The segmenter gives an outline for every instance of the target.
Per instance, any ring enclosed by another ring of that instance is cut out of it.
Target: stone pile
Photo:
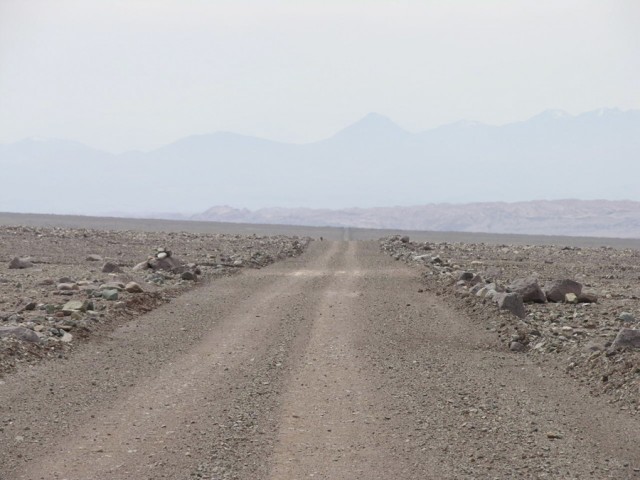
[[[503,245],[419,242],[397,236],[381,240],[381,248],[396,259],[419,268],[430,290],[441,294],[457,307],[469,313],[471,317],[483,322],[486,328],[497,333],[509,349],[541,358],[561,358],[571,375],[588,380],[598,390],[613,392],[617,400],[632,401],[640,392],[640,325],[633,312],[640,312],[640,252],[632,249],[616,250],[606,247],[581,248],[546,245]]]
[[[84,229],[0,227],[0,374],[13,366],[17,355],[23,355],[25,361],[69,347],[79,338],[84,338],[97,328],[108,328],[114,319],[131,316],[147,311],[193,285],[198,280],[212,279],[236,273],[243,268],[261,268],[279,259],[300,255],[310,242],[309,238],[278,236],[266,237],[237,235],[88,230]],[[18,251],[28,253],[30,257],[15,255]],[[165,245],[160,248],[149,250],[152,245]]]

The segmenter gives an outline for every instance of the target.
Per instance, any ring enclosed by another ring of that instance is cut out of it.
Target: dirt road
[[[48,362],[6,378],[0,385],[0,479],[30,479],[290,479],[617,478],[640,478],[640,423],[637,418],[587,394],[560,370],[537,366],[521,355],[507,352],[483,326],[448,309],[435,295],[417,292],[422,287],[415,271],[381,254],[375,242],[315,242],[304,256],[201,286],[106,336],[79,347],[68,359]]]

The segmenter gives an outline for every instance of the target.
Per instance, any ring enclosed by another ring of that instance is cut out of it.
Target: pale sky
[[[442,0],[406,1],[143,0],[0,0],[0,143],[8,143],[32,136],[70,139],[113,152],[153,149],[187,135],[224,130],[289,142],[305,142],[321,139],[372,111],[387,115],[412,132],[467,118],[495,125],[525,119],[547,109],[562,109],[574,114],[603,107],[640,108],[640,3],[636,0]]]

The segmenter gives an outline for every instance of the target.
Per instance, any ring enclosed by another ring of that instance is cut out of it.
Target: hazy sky
[[[321,139],[373,110],[389,116],[406,129],[417,131],[465,118],[495,124],[521,120],[551,107],[577,113],[602,107],[640,108],[640,2],[636,0],[454,0],[424,1],[120,0],[0,0],[0,144],[32,136],[56,137],[76,140],[111,151],[154,148],[189,134],[226,130],[285,141],[303,142]]]

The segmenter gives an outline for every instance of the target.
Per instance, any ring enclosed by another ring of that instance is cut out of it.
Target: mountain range
[[[223,206],[214,207],[188,218],[194,220],[247,223],[322,226],[353,227],[379,229],[499,233],[601,237],[640,238],[640,202],[629,201],[581,200],[556,200],[508,203],[502,202],[459,204],[432,204],[419,206],[336,209],[272,208],[259,209],[254,211]]]
[[[211,205],[234,205],[254,209],[269,207],[343,209],[354,206],[369,208],[378,206],[505,201],[547,200],[569,198],[623,200],[640,200],[640,110],[602,109],[574,116],[558,111],[547,111],[525,121],[496,126],[463,121],[416,133],[407,132],[385,116],[370,114],[327,139],[307,144],[289,144],[224,132],[191,136],[152,151],[111,154],[73,141],[30,139],[0,146],[0,167],[4,180],[0,189],[0,211],[58,213],[139,215],[157,212],[186,213],[202,212]]]

